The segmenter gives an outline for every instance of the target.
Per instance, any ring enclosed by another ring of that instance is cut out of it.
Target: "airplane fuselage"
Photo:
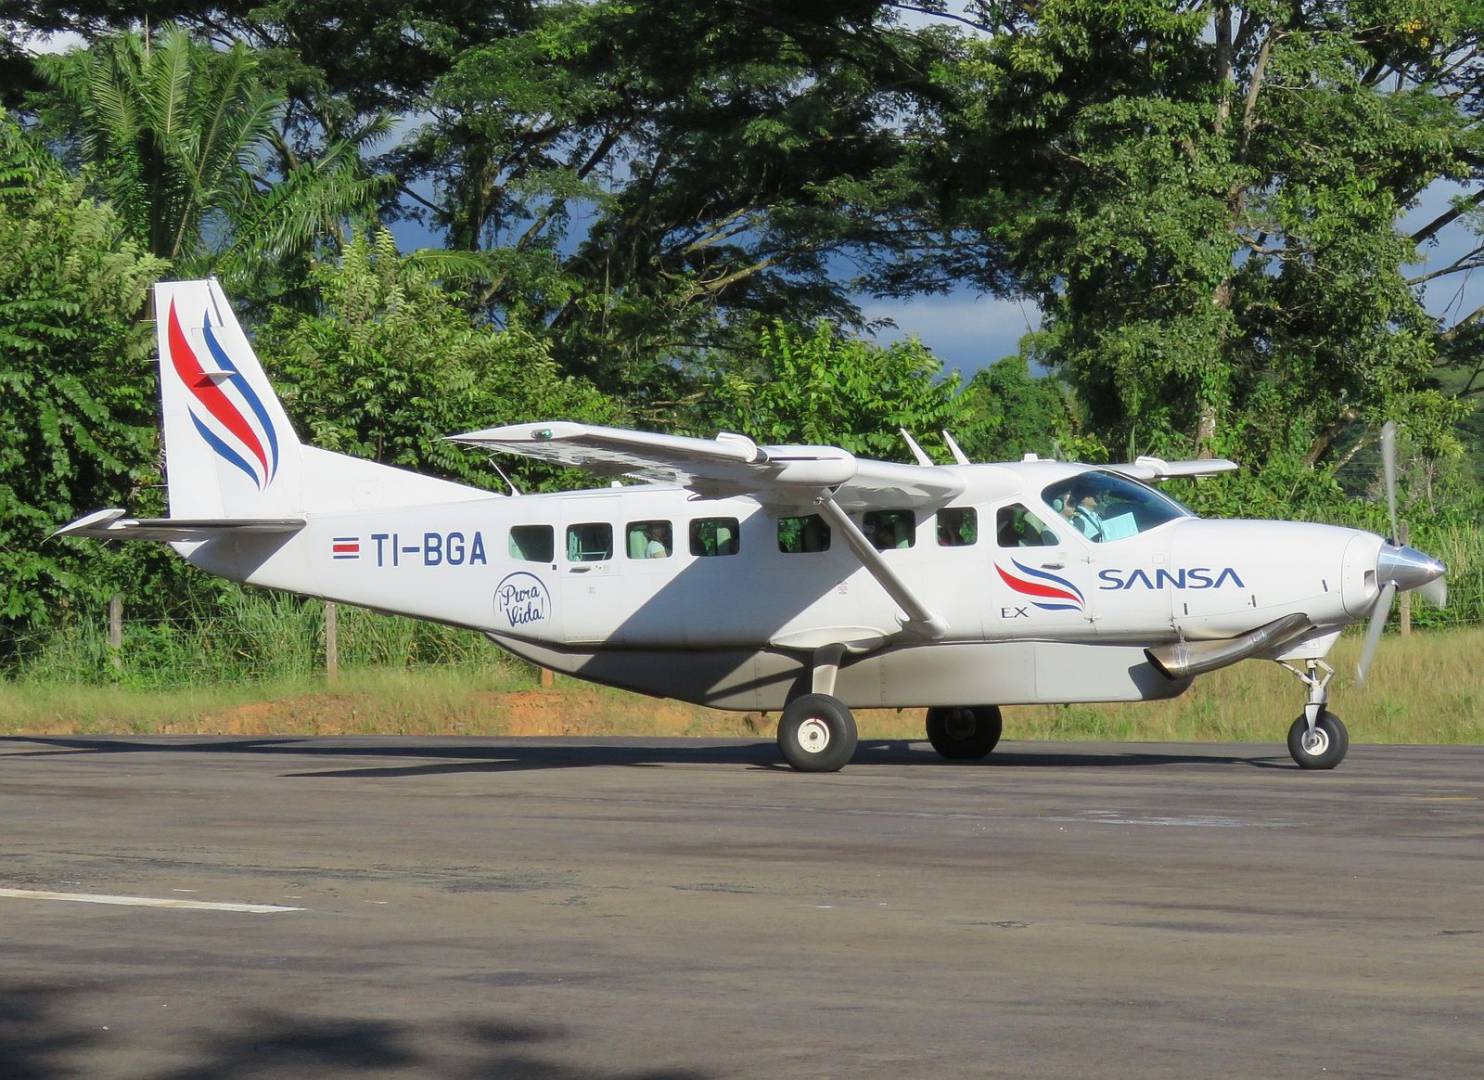
[[[748,497],[703,498],[673,485],[642,485],[513,497],[490,495],[428,505],[317,513],[292,537],[235,537],[179,547],[194,564],[232,579],[476,629],[517,654],[588,678],[726,707],[777,708],[796,689],[812,649],[835,642],[863,644],[841,669],[840,696],[853,705],[926,705],[973,700],[989,702],[1133,700],[1177,695],[1190,681],[1161,675],[1145,660],[1142,649],[1165,641],[1227,637],[1296,611],[1317,627],[1283,655],[1322,657],[1343,625],[1362,615],[1377,596],[1373,571],[1379,536],[1319,524],[1175,518],[1138,534],[1096,542],[1045,501],[1043,493],[1086,469],[1052,461],[962,467],[966,491],[931,513],[890,508],[855,515],[901,580],[941,616],[945,630],[932,640],[902,640],[898,607],[837,534],[830,535],[808,505],[780,510]],[[1027,512],[1039,528],[1027,536],[1006,533]]]

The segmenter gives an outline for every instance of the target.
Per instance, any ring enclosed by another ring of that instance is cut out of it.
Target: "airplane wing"
[[[124,509],[110,508],[92,513],[56,530],[51,536],[82,536],[100,539],[124,539],[181,542],[203,541],[230,534],[288,534],[302,529],[307,522],[301,518],[267,519],[193,519],[175,518],[137,519],[127,517]]]
[[[766,503],[795,506],[812,502],[819,491],[833,490],[835,501],[847,511],[875,508],[903,508],[941,505],[965,490],[963,480],[948,468],[863,460],[838,447],[807,445],[759,446],[746,436],[724,433],[714,440],[644,432],[567,422],[545,422],[493,428],[450,436],[449,440],[609,474],[672,482],[709,496],[750,495]]]
[[[1150,456],[1139,456],[1133,463],[1113,464],[1099,467],[1112,472],[1116,472],[1141,481],[1154,481],[1175,478],[1198,477],[1232,472],[1239,469],[1238,463],[1225,459],[1200,459],[1172,461]]]
[[[964,491],[964,480],[951,469],[935,466],[915,466],[861,459],[838,447],[806,445],[758,445],[746,436],[724,433],[713,440],[642,432],[568,422],[546,422],[493,428],[450,436],[450,440],[595,471],[672,482],[707,496],[748,495],[768,505],[793,508],[813,507],[842,535],[851,551],[904,613],[903,631],[933,638],[946,632],[946,622],[919,600],[848,515],[850,511],[878,508],[937,508]]]

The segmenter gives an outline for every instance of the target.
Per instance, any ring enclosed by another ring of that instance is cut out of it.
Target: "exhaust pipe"
[[[1182,641],[1146,649],[1146,657],[1158,670],[1171,679],[1182,679],[1217,669],[1247,658],[1265,650],[1282,646],[1315,628],[1305,613],[1292,613],[1236,637],[1204,641]]]

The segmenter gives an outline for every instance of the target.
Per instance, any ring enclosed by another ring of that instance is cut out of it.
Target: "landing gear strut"
[[[1287,742],[1291,756],[1301,768],[1315,770],[1333,769],[1345,758],[1349,744],[1348,732],[1342,720],[1327,709],[1327,689],[1334,672],[1323,660],[1307,660],[1304,671],[1280,660],[1280,664],[1308,686],[1308,696],[1303,715],[1296,718],[1289,730]]]
[[[836,645],[817,649],[814,654],[811,693],[800,695],[787,703],[779,720],[777,738],[782,755],[794,769],[807,772],[831,772],[840,770],[852,758],[857,742],[857,728],[851,711],[833,692],[844,647]]]
[[[1002,733],[1002,716],[998,706],[960,707],[929,707],[926,719],[927,736],[934,749],[944,758],[950,760],[976,760],[984,758],[994,749]]]

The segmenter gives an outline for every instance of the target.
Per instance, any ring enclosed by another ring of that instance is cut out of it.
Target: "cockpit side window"
[[[1178,503],[1155,490],[1121,475],[1092,469],[1050,485],[1041,491],[1042,500],[1088,540],[1100,543],[1118,541],[1150,530],[1177,518],[1195,516]]]
[[[999,508],[996,515],[996,544],[1002,548],[1055,546],[1060,542],[1056,534],[1039,518],[1021,503]]]

